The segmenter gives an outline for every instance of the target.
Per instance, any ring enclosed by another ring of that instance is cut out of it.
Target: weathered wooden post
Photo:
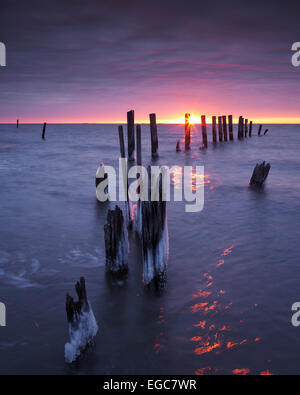
[[[142,156],[141,139],[141,125],[137,125],[136,128],[136,133],[137,149],[137,165],[140,166],[142,165]]]
[[[116,273],[124,273],[128,271],[128,244],[127,235],[125,229],[125,223],[122,211],[117,205],[114,210],[109,210],[107,216],[107,223],[104,227],[105,244],[106,260],[106,268],[107,272]]]
[[[45,139],[46,123],[46,121],[43,126],[42,139]]]
[[[121,126],[118,126],[119,137],[120,149],[121,158],[125,158],[126,157],[125,154],[125,146],[124,141],[123,126],[119,125]]]
[[[230,115],[228,116],[229,128],[229,137],[230,141],[233,141],[234,140],[233,133],[233,126],[232,115]]]
[[[150,119],[150,123],[151,139],[151,144],[152,158],[157,158],[158,156],[158,137],[157,130],[156,117],[156,113],[155,115],[154,113],[149,115]]]
[[[180,140],[178,140],[176,144],[176,152],[181,152],[180,144]]]
[[[247,137],[248,131],[248,119],[245,119],[245,137]]]
[[[130,110],[132,111],[127,112],[127,127],[128,147],[128,160],[130,161],[134,161],[135,147],[135,140],[134,133],[135,135],[134,124],[134,110]]]
[[[212,116],[212,127],[213,143],[216,144],[217,142],[216,126],[216,116]]]
[[[258,135],[259,137],[261,134],[262,126],[264,126],[260,124],[259,126]]]
[[[86,349],[89,346],[93,344],[94,338],[98,331],[98,327],[91,305],[88,301],[85,284],[85,280],[82,276],[79,282],[76,283],[75,288],[79,301],[75,301],[68,293],[66,296],[66,307],[67,319],[69,326],[69,330],[70,342],[65,344],[65,359],[67,363],[72,363],[76,361]]]
[[[266,129],[264,133],[265,136],[268,132],[268,129]]]
[[[223,140],[222,125],[222,117],[220,116],[218,116],[218,130],[219,138],[219,142],[222,142]]]
[[[202,137],[202,140],[204,148],[207,148],[207,131],[206,120],[206,116],[204,115],[202,115],[201,118]]]
[[[222,117],[223,121],[223,131],[224,141],[228,141],[227,134],[227,127],[226,116],[224,116]]]
[[[17,129],[19,126],[19,120],[17,120]]]
[[[265,164],[265,161],[264,161],[260,164],[256,164],[255,168],[254,168],[252,176],[250,180],[250,185],[255,185],[261,187],[265,181],[269,173],[271,167],[269,163]]]
[[[249,137],[252,137],[252,121],[250,121],[249,128]]]
[[[191,114],[187,113],[185,115],[185,149],[187,152],[190,148],[190,125],[189,118],[190,120],[190,115]]]

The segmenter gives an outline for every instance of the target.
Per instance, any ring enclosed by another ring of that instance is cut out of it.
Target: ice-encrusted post
[[[207,148],[208,145],[207,140],[207,131],[206,120],[206,116],[204,115],[202,115],[201,118],[202,137],[202,140],[204,148]]]
[[[269,163],[265,164],[265,161],[264,161],[260,164],[256,164],[255,168],[254,168],[252,176],[250,180],[250,185],[255,185],[261,187],[265,181],[269,173],[271,167]]]
[[[217,142],[216,126],[216,116],[212,116],[212,129],[213,143],[216,144]]]
[[[190,125],[189,118],[190,120],[190,115],[191,114],[187,113],[185,115],[185,149],[187,152],[190,148]]]
[[[75,287],[78,298],[77,303],[68,293],[66,296],[66,306],[67,320],[69,324],[69,330],[70,342],[65,344],[65,359],[67,363],[71,363],[77,360],[86,348],[93,343],[94,338],[98,331],[98,326],[90,304],[87,298],[85,283],[85,279],[81,277],[79,282],[76,283]]]
[[[45,139],[46,125],[46,121],[43,125],[42,137],[43,141]]]
[[[233,133],[233,126],[232,115],[230,115],[228,116],[229,130],[229,137],[230,141],[233,141],[234,140]]]
[[[127,112],[127,125],[128,145],[128,160],[130,161],[134,161],[135,147],[134,127],[134,110],[130,110],[132,111]]]
[[[218,130],[219,138],[219,142],[222,142],[223,140],[222,125],[222,117],[220,116],[218,116]]]
[[[153,113],[149,115],[150,119],[150,123],[151,141],[151,146],[152,158],[157,158],[158,156],[158,136],[157,132],[156,115],[157,114]]]
[[[128,241],[124,219],[122,211],[117,205],[114,210],[109,210],[107,216],[107,223],[104,227],[105,246],[106,258],[106,268],[107,272],[116,273],[124,273],[128,271]]]
[[[252,121],[250,121],[249,128],[249,137],[252,137]]]
[[[227,134],[227,124],[226,117],[225,115],[223,116],[222,117],[223,123],[222,121],[223,127],[223,131],[224,141],[228,141]]]
[[[264,125],[260,124],[259,126],[258,135],[259,137],[261,134],[262,126]]]

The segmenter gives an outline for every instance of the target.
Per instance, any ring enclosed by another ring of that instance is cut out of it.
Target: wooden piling
[[[176,152],[181,152],[180,144],[180,140],[178,140],[176,144]]]
[[[185,149],[187,152],[190,148],[190,122],[189,124],[190,115],[191,114],[187,113],[185,115]]]
[[[233,141],[234,140],[233,133],[233,126],[232,115],[230,115],[228,116],[229,128],[229,137],[230,141]]]
[[[248,119],[245,119],[245,129],[244,133],[245,137],[247,137],[248,131]]]
[[[17,120],[17,126],[16,126],[18,129],[19,125],[19,120]]]
[[[152,158],[157,158],[158,156],[158,136],[157,132],[156,115],[155,113],[149,115],[150,119],[150,124],[151,140],[151,144]]]
[[[250,121],[249,128],[249,137],[253,136],[252,135],[252,121]]]
[[[45,139],[46,125],[46,121],[43,126],[42,139],[44,140]]]
[[[265,136],[268,132],[268,129],[266,129],[264,133]]]
[[[137,155],[137,165],[140,166],[142,165],[142,156],[141,139],[141,125],[137,125],[136,128],[136,135],[137,149],[136,147]]]
[[[125,146],[124,141],[123,126],[119,125],[121,126],[118,126],[119,137],[120,149],[121,158],[125,158],[126,157],[125,154]]]
[[[216,126],[216,116],[213,116],[212,119],[212,127],[213,143],[216,144],[217,142]]]
[[[261,134],[262,126],[264,126],[260,124],[259,126],[258,135],[259,137]]]
[[[222,116],[223,123],[222,121],[223,129],[223,131],[224,141],[228,141],[227,134],[227,125],[226,116]]]
[[[130,110],[132,111],[127,112],[127,127],[128,147],[128,160],[130,161],[134,161],[135,147],[135,140],[134,133],[135,135],[134,126],[134,110]]]
[[[243,137],[243,117],[241,116],[239,117],[238,132],[238,139],[242,139]]]
[[[269,163],[266,164],[264,160],[261,164],[256,164],[255,168],[254,168],[252,176],[250,180],[250,185],[255,185],[259,187],[261,187],[264,183],[269,173],[271,167]]]
[[[202,115],[201,118],[202,137],[202,140],[204,148],[207,148],[208,144],[207,143],[207,131],[206,120],[206,116],[204,115]]]
[[[222,125],[222,117],[220,116],[218,116],[218,130],[219,138],[219,142],[222,142],[223,140]]]

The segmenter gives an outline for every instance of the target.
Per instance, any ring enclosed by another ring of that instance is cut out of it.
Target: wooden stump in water
[[[269,173],[271,167],[269,163],[265,164],[265,161],[264,161],[260,164],[256,164],[255,168],[254,168],[252,176],[250,180],[250,185],[262,186],[266,179]]]
[[[222,117],[220,116],[218,116],[218,130],[219,138],[219,142],[222,142],[223,140],[222,125]]]
[[[265,136],[268,132],[268,129],[266,129],[264,133]]]
[[[128,243],[123,214],[121,209],[117,205],[114,210],[109,210],[107,216],[107,223],[104,227],[105,244],[106,260],[106,271],[114,273],[124,273],[128,271]]]
[[[216,116],[213,116],[212,119],[212,127],[213,143],[215,144],[217,143],[217,139],[216,124]]]
[[[262,135],[261,134],[262,126],[264,125],[259,125],[258,136]]]
[[[84,277],[81,277],[79,282],[76,283],[75,288],[78,298],[78,300],[76,303],[74,300],[67,292],[66,299],[66,307],[67,319],[69,323],[73,323],[78,319],[80,315],[83,311],[88,312],[90,309],[87,298],[85,283],[85,281]]]
[[[206,120],[206,116],[204,115],[202,115],[201,118],[202,137],[202,140],[204,148],[207,148],[208,145],[207,140],[207,131]]]
[[[252,137],[252,121],[250,121],[249,128],[249,137]]]
[[[121,126],[118,126],[119,139],[120,146],[120,150],[121,158],[125,158],[126,157],[125,152],[124,136],[123,131],[123,126],[119,125]]]
[[[176,144],[176,152],[181,152],[180,144],[180,140],[178,140]]]
[[[187,152],[190,148],[190,122],[189,124],[190,115],[191,114],[187,113],[185,115],[185,149]]]
[[[223,127],[223,131],[224,141],[228,141],[227,134],[227,125],[226,116],[222,116],[223,123],[222,121]]]
[[[157,130],[156,117],[156,113],[155,115],[154,113],[149,115],[150,119],[150,123],[151,141],[151,146],[152,158],[157,158],[158,156],[158,137]]]
[[[248,131],[248,119],[245,119],[245,137],[247,137]]]
[[[96,172],[95,185],[96,183],[96,196],[98,200],[98,201],[103,202],[107,200],[108,188],[108,175],[105,171],[105,168],[103,162],[101,162]],[[106,179],[105,186],[103,189],[100,187],[98,189],[99,184],[101,184]]]
[[[233,133],[233,128],[232,115],[230,115],[228,116],[229,128],[229,137],[230,141],[233,141],[234,140]]]
[[[42,137],[43,141],[45,139],[46,125],[46,121],[43,126]]]
[[[239,118],[238,136],[239,139],[243,139],[244,135],[244,123],[243,118],[241,115]]]
[[[19,120],[17,120],[17,128],[19,128]]]
[[[127,112],[127,126],[128,146],[128,160],[130,161],[134,161],[135,147],[135,138],[134,133],[135,135],[134,126],[134,110],[130,110],[132,111]]]

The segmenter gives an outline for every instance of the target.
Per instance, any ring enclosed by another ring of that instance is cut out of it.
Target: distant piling
[[[141,138],[141,125],[137,125],[136,128],[136,138],[137,146],[136,150],[137,154],[137,165],[140,166],[142,165],[142,155]]]
[[[207,140],[207,131],[206,120],[206,116],[204,115],[202,115],[201,118],[202,137],[202,140],[204,148],[207,148],[208,145]]]
[[[233,126],[232,115],[230,115],[228,116],[229,130],[229,137],[230,141],[233,141],[234,140],[233,133]]]
[[[264,133],[265,136],[268,132],[268,129],[266,129]]]
[[[155,113],[149,115],[150,119],[150,124],[151,140],[151,144],[152,158],[157,158],[158,156],[158,136],[157,132],[156,115]]]
[[[17,120],[17,124],[16,127],[19,128],[19,120]]]
[[[228,141],[227,134],[227,125],[226,116],[222,116],[223,124],[223,133],[224,141]]]
[[[222,125],[222,117],[220,116],[218,116],[218,130],[219,138],[219,142],[222,142],[223,140]]]
[[[134,110],[130,110],[132,111],[127,112],[127,127],[128,147],[128,160],[130,161],[134,161],[135,147],[135,140],[134,133],[135,135],[134,126]]]
[[[252,137],[252,121],[250,121],[249,128],[249,137]]]
[[[248,131],[248,119],[245,119],[245,129],[244,133],[245,137],[247,137]]]
[[[261,134],[262,126],[264,126],[260,124],[259,126],[258,135],[259,137]]]
[[[239,118],[238,134],[238,139],[243,139],[244,135],[243,137],[243,118],[241,115]]]
[[[120,149],[121,158],[125,158],[126,157],[125,154],[125,146],[124,141],[123,126],[119,125],[121,126],[118,126],[119,137]]]
[[[43,126],[42,137],[43,141],[45,139],[46,125],[46,121]]]
[[[191,114],[187,113],[185,115],[185,149],[187,152],[190,148],[190,125],[189,118],[190,120],[190,115]]]
[[[176,152],[181,152],[180,144],[180,140],[178,140],[176,144]]]
[[[217,143],[217,139],[216,124],[216,116],[212,116],[212,127],[213,143],[215,144]]]

